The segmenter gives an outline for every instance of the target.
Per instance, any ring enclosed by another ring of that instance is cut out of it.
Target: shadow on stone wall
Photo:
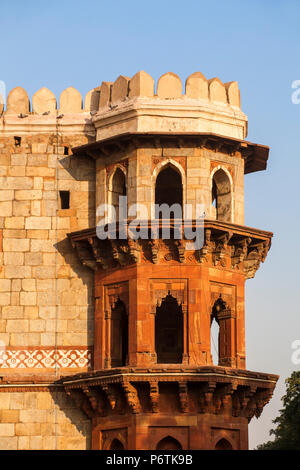
[[[84,309],[86,309],[86,341],[83,345],[93,346],[94,336],[94,288],[93,271],[82,265],[75,250],[73,249],[67,235],[54,245],[59,254],[63,257],[65,265],[57,265],[58,290],[57,294],[58,298],[58,308],[60,311],[64,307],[74,308],[78,313],[73,317],[83,321]],[[80,230],[95,226],[95,162],[89,157],[80,157],[68,155],[60,159],[60,163],[63,168],[61,177],[58,169],[58,189],[64,190],[70,188],[70,210],[75,209],[76,213],[77,223],[74,222],[74,214],[70,230],[65,231],[70,232]],[[63,282],[59,283],[59,279],[66,279],[70,280],[70,290],[64,290]],[[82,335],[83,329],[74,333],[74,338],[78,335]],[[69,173],[70,179],[66,178],[65,170]],[[76,340],[74,339],[74,345],[80,346],[81,344],[75,344]],[[57,217],[59,222],[60,216]],[[68,331],[67,334],[73,333]]]
[[[54,411],[54,418],[56,425],[56,434],[57,450],[89,450],[91,447],[91,421],[82,411],[77,408],[72,399],[68,397],[64,391],[52,390],[50,393],[57,407]]]

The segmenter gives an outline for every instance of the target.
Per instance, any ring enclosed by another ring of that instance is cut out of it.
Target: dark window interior
[[[231,450],[233,449],[232,446],[226,439],[222,438],[222,439],[218,441],[215,447],[215,450]]]
[[[110,444],[109,450],[124,450],[124,446],[123,445],[119,440],[115,438],[111,443],[111,446]]]
[[[157,306],[155,322],[155,338],[157,358],[157,363],[182,363],[183,345],[183,318],[182,307],[178,303],[177,299],[175,298],[170,293],[163,299],[161,306]]]
[[[127,361],[128,351],[128,318],[125,306],[123,302],[119,298],[111,312],[111,367],[125,366]]]
[[[160,171],[157,177],[156,181],[155,192],[155,203],[159,205],[164,203],[170,206],[174,204],[178,204],[182,206],[182,186],[181,175],[174,169],[170,166],[169,166]]]
[[[14,140],[15,144],[16,147],[20,147],[21,145],[21,137],[17,136],[14,136]]]
[[[70,191],[59,191],[60,197],[60,203],[61,209],[69,209],[70,207]]]
[[[212,195],[212,202],[216,210],[216,219],[222,221],[227,222],[231,222],[232,209],[231,206],[231,184],[228,175],[220,168],[215,174],[213,178]]]
[[[175,439],[170,436],[167,436],[167,437],[161,440],[157,445],[156,450],[181,450],[182,448],[181,444]]]
[[[112,184],[112,204],[115,208],[116,214],[116,218],[118,221],[119,215],[119,211],[120,199],[119,201],[120,196],[126,196],[126,183],[125,176],[123,172],[123,171],[118,168],[117,168],[114,174]]]

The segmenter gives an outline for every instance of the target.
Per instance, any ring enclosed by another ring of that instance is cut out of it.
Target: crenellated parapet
[[[6,109],[4,111],[5,114],[19,115],[22,114],[24,118],[26,114],[43,115],[47,115],[59,112],[59,113],[72,114],[84,112],[88,112],[98,110],[99,106],[99,91],[97,88],[89,91],[85,97],[84,103],[81,95],[79,91],[72,87],[69,87],[62,91],[58,101],[53,93],[48,88],[44,87],[39,90],[33,95],[31,103],[27,92],[21,87],[16,87],[10,91],[7,97]]]
[[[59,125],[64,127],[81,123],[90,127],[89,132],[94,132],[97,141],[128,132],[154,132],[158,131],[171,132],[209,132],[229,137],[244,139],[247,133],[247,118],[240,108],[240,93],[236,81],[224,83],[218,78],[206,79],[201,72],[195,72],[187,78],[184,86],[179,76],[171,72],[163,74],[155,84],[154,79],[144,71],[140,71],[131,78],[121,75],[113,82],[103,81],[101,85],[89,91],[84,98],[76,88],[69,87],[62,91],[58,98],[47,88],[43,87],[34,94],[31,101],[26,91],[18,86],[8,93],[6,106],[1,107],[2,118],[0,122],[0,130],[8,132],[13,125],[22,132],[26,132],[53,126],[59,117]]]
[[[79,91],[72,87],[65,88],[60,95],[58,100],[48,88],[44,87],[39,90],[33,95],[31,103],[27,92],[21,87],[15,87],[8,93],[5,113],[10,114],[39,114],[60,112],[71,113],[97,111],[118,103],[135,98],[154,98],[170,100],[171,99],[189,99],[210,101],[212,103],[221,103],[225,105],[240,108],[240,94],[237,82],[222,83],[218,77],[207,80],[201,72],[195,72],[186,79],[184,91],[180,77],[172,72],[164,73],[158,80],[155,94],[155,83],[153,78],[144,71],[138,71],[131,79],[121,75],[113,82],[102,81],[102,85],[90,90],[83,99]]]
[[[223,83],[218,77],[207,80],[201,72],[192,73],[187,79],[184,87],[179,76],[171,72],[163,74],[158,80],[156,86],[152,77],[144,71],[140,71],[131,78],[120,75],[115,82],[103,82],[99,90],[100,94],[99,109],[92,118],[97,132],[97,140],[101,140],[127,132],[209,132],[229,137],[244,139],[247,134],[247,116],[241,111],[240,102],[240,94],[237,82]]]

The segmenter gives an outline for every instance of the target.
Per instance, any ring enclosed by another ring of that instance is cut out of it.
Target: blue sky
[[[246,291],[246,319],[247,365],[249,369],[280,374],[281,378],[272,402],[265,409],[261,419],[250,424],[250,447],[269,439],[268,432],[281,404],[280,399],[284,392],[284,379],[294,370],[300,369],[291,362],[291,342],[300,337],[299,302],[299,251],[297,246],[299,230],[299,176],[300,168],[299,151],[300,105],[293,105],[291,99],[291,83],[300,78],[300,2],[287,0],[201,1],[197,0],[121,1],[65,0],[48,2],[15,0],[0,6],[1,21],[0,38],[3,45],[0,80],[5,81],[8,91],[15,86],[23,86],[30,96],[42,86],[46,86],[58,96],[63,89],[71,85],[84,94],[105,80],[114,80],[121,74],[131,77],[139,70],[145,70],[156,79],[168,70],[177,73],[184,82],[188,75],[199,70],[208,78],[217,76],[224,82],[238,80],[241,92],[242,109],[249,117],[248,140],[271,146],[268,171],[246,176],[245,221],[247,225],[273,231],[275,235],[269,256],[254,280],[248,281]]]

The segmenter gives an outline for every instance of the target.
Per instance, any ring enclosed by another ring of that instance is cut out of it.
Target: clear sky
[[[250,426],[250,448],[269,439],[268,432],[281,404],[280,399],[284,392],[284,379],[300,367],[291,363],[291,342],[300,337],[299,300],[299,264],[298,238],[300,230],[299,215],[300,164],[299,151],[300,105],[291,104],[291,83],[300,78],[300,0],[228,0],[224,1],[174,0],[147,1],[55,0],[51,2],[13,0],[0,3],[1,22],[0,37],[2,47],[0,80],[5,81],[8,91],[15,86],[23,86],[30,96],[44,85],[58,96],[63,89],[72,85],[83,94],[105,81],[113,81],[121,74],[131,77],[139,70],[145,70],[156,79],[168,70],[177,73],[184,82],[189,74],[200,70],[208,79],[217,76],[224,82],[238,80],[241,92],[242,109],[249,117],[248,140],[271,146],[268,171],[246,176],[245,223],[250,226],[273,231],[275,235],[269,256],[253,280],[247,281],[246,296],[246,326],[247,368],[254,370],[279,374],[281,378],[274,397],[258,421],[254,418]]]

